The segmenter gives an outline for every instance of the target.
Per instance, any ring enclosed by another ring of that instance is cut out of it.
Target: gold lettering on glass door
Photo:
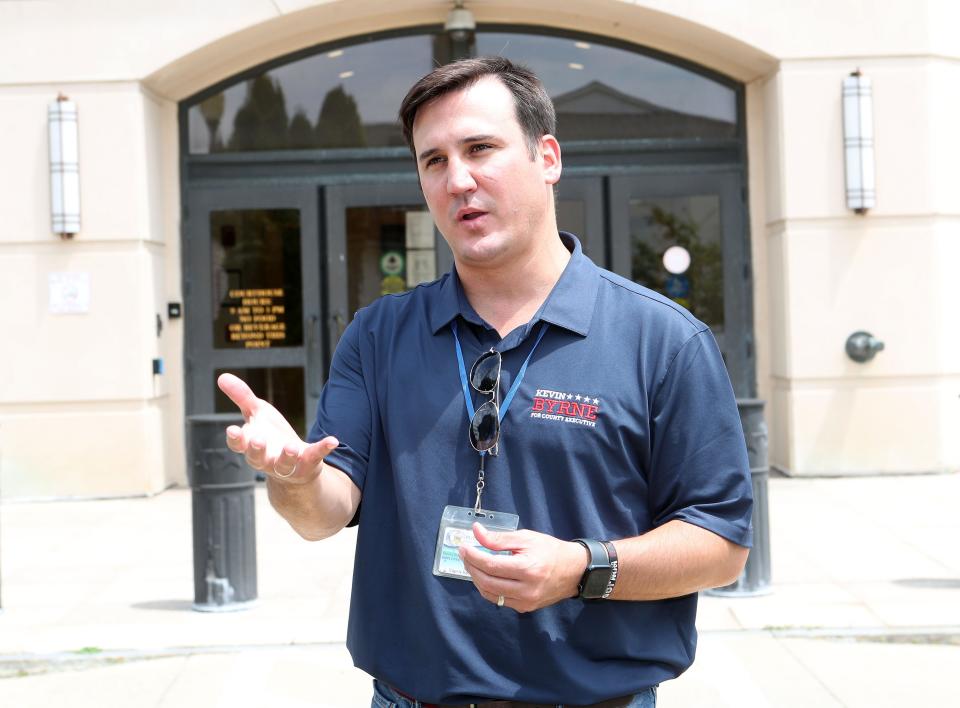
[[[231,342],[242,342],[245,348],[269,348],[272,343],[282,344],[287,332],[285,318],[284,291],[281,287],[269,289],[233,289],[228,292],[228,297],[232,300],[239,300],[239,306],[230,306],[226,308],[228,317],[227,322],[228,335]]]

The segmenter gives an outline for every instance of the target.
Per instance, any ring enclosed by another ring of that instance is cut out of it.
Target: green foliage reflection
[[[632,233],[632,279],[669,297],[667,290],[667,280],[671,275],[663,266],[662,257],[668,248],[675,245],[685,248],[691,256],[691,266],[683,275],[689,283],[689,291],[685,297],[675,297],[671,298],[688,309],[699,319],[711,327],[721,328],[724,322],[722,250],[719,241],[710,241],[701,237],[699,224],[690,218],[685,218],[659,205],[650,205],[645,215],[650,227],[642,232]]]

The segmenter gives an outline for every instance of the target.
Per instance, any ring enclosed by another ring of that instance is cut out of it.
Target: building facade
[[[191,4],[144,0],[123,5],[97,0],[84,3],[0,2],[0,214],[0,278],[6,334],[0,353],[0,494],[6,497],[99,496],[153,493],[186,481],[188,416],[230,409],[213,383],[220,370],[238,372],[306,429],[333,349],[354,311],[374,298],[438,276],[451,266],[450,254],[428,217],[394,113],[409,84],[436,64],[461,56],[500,54],[537,70],[555,102],[565,165],[557,199],[560,227],[578,233],[593,260],[684,303],[715,331],[738,397],[765,399],[772,465],[794,475],[934,472],[960,469],[960,286],[952,271],[960,260],[960,196],[949,173],[960,154],[960,45],[950,31],[960,20],[960,7],[946,0],[838,1],[821,7],[790,1],[475,0],[447,27],[453,3],[436,0],[239,0]],[[876,203],[862,214],[847,206],[842,84],[857,70],[872,83]],[[62,95],[77,107],[80,227],[67,236],[51,224],[50,106]],[[885,345],[870,361],[857,363],[844,350],[849,334],[868,331]]]

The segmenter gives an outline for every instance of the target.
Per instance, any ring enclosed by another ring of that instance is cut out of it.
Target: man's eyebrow
[[[489,134],[483,134],[477,135],[468,136],[458,141],[458,144],[462,145],[479,142],[494,140],[496,136]],[[439,148],[431,148],[421,152],[418,156],[418,160],[422,161],[441,151]]]
[[[428,158],[433,155],[439,152],[439,148],[432,148],[419,153],[418,159],[421,161]]]
[[[482,135],[477,135],[469,136],[459,141],[461,145],[462,144],[480,142],[494,140],[496,136],[489,134],[484,134]]]

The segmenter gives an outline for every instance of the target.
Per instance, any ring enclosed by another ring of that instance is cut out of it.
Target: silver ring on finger
[[[498,609],[503,607],[505,602],[505,598],[503,595],[499,595],[497,601],[497,605]]]
[[[277,478],[285,479],[290,477],[294,474],[296,470],[296,465],[286,474],[281,474],[274,470],[274,476],[279,477]]]

